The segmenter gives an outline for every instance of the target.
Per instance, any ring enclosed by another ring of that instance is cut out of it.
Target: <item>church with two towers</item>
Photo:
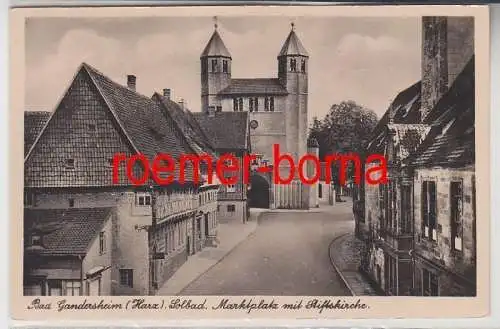
[[[293,158],[296,167],[301,156],[311,152],[318,157],[317,143],[312,140],[308,141],[308,83],[309,55],[296,33],[294,23],[277,56],[278,73],[277,77],[263,78],[232,78],[232,67],[235,63],[219,32],[217,24],[206,46],[200,56],[201,68],[201,111],[200,115],[215,119],[219,116],[224,117],[229,113],[240,113],[248,118],[249,132],[249,141],[251,153],[257,157],[253,162],[248,197],[250,207],[305,209],[318,206],[317,189],[316,184],[308,185],[301,183],[297,171],[294,180],[288,184],[274,184],[273,171],[273,146],[278,145],[280,154],[288,154]],[[278,169],[281,177],[289,177],[290,167],[287,161],[282,161]],[[303,173],[309,177],[314,176],[313,164],[309,160]],[[228,127],[221,124],[218,129],[224,130]],[[269,170],[258,169],[263,167]]]

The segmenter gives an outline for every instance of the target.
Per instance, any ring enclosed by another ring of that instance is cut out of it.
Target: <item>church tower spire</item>
[[[201,67],[201,101],[202,111],[212,115],[216,112],[222,111],[222,106],[220,98],[217,97],[218,93],[229,85],[231,81],[231,66],[232,58],[221,37],[218,31],[218,22],[216,17],[214,17],[214,30],[210,39],[209,40],[200,57]]]

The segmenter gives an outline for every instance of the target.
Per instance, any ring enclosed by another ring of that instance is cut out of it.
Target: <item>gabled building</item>
[[[24,216],[24,295],[33,296],[54,296],[111,295],[112,289],[112,277],[118,276],[118,268],[114,266],[114,260],[116,256],[116,215],[113,208],[74,208],[70,209],[26,209]]]
[[[135,91],[136,77],[132,75],[127,76],[127,87],[113,81],[89,65],[84,63],[80,67],[69,87],[25,157],[25,208],[58,209],[104,207],[116,207],[117,225],[115,251],[116,255],[112,280],[111,295],[144,295],[153,294],[156,287],[168,279],[196,248],[203,245],[207,235],[205,231],[207,226],[197,211],[199,204],[198,190],[202,182],[193,181],[193,166],[188,163],[182,175],[178,167],[170,176],[172,180],[170,184],[158,184],[145,170],[146,165],[150,166],[158,153],[167,153],[177,160],[184,154],[195,153],[182,131],[157,102]],[[129,162],[133,178],[144,181],[135,185],[127,176],[127,160],[132,156],[146,158],[148,164],[141,161]],[[117,173],[117,180],[113,178],[113,157],[118,154],[124,155]],[[164,179],[169,177],[160,175]]]
[[[471,274],[475,268],[475,214],[473,210],[474,134],[474,116],[473,19],[468,17],[423,17],[422,22],[422,80],[398,95],[374,130],[372,139],[367,147],[369,153],[377,153],[385,156],[387,163],[387,183],[374,186],[364,185],[361,189],[360,200],[354,207],[356,222],[356,236],[365,243],[361,268],[384,295],[470,295],[476,278]],[[463,261],[448,247],[456,243],[461,248],[468,247],[463,252]],[[468,208],[462,206],[463,197],[469,200]],[[457,222],[466,225],[468,232],[463,234],[462,224],[449,224]],[[443,223],[437,224],[438,216]],[[468,241],[462,246],[465,237]]]
[[[450,89],[440,100],[427,118],[431,128],[429,134],[412,157],[407,160],[407,165],[413,170],[414,212],[414,246],[412,252],[414,260],[414,294],[424,296],[476,296],[476,216],[475,153],[475,113],[474,58],[471,58],[468,64],[454,82]]]
[[[233,177],[237,174],[236,184],[223,184],[218,193],[218,220],[222,222],[227,221],[237,221],[246,222],[249,216],[248,212],[247,195],[248,185],[245,181],[244,163],[243,158],[251,152],[248,114],[245,112],[219,112],[210,114],[197,112],[192,114],[195,119],[216,150],[219,155],[230,154],[236,157],[239,163],[239,170],[234,173],[228,172],[224,173],[226,178]]]
[[[28,152],[51,115],[51,112],[45,111],[25,111],[24,114],[24,154],[25,156]]]

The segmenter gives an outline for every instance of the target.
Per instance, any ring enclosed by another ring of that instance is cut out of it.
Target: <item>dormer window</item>
[[[74,169],[75,167],[75,160],[71,158],[70,159],[66,159],[65,164],[65,168],[68,169]]]

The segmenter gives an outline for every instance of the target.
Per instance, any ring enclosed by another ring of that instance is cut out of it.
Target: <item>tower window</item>
[[[211,64],[212,68],[212,72],[217,72],[217,61],[216,59],[212,59]]]
[[[274,97],[270,97],[269,100],[269,111],[274,112]]]
[[[259,106],[258,98],[256,97],[253,102],[254,102],[254,111],[257,112],[258,112],[258,106],[259,108],[258,104]]]
[[[290,59],[290,71],[292,72],[296,72],[296,59],[292,59],[294,58]]]
[[[238,111],[238,100],[239,99],[235,98],[233,100],[233,111],[236,111],[234,112]]]
[[[254,108],[254,100],[253,98],[249,98],[249,111],[252,112],[253,112]]]
[[[228,73],[228,62],[227,60],[223,60],[223,73]]]
[[[269,111],[269,98],[267,97],[265,97],[264,104],[264,109],[265,111]]]
[[[306,61],[303,59],[302,58],[301,65],[301,72],[304,73],[306,72]]]

